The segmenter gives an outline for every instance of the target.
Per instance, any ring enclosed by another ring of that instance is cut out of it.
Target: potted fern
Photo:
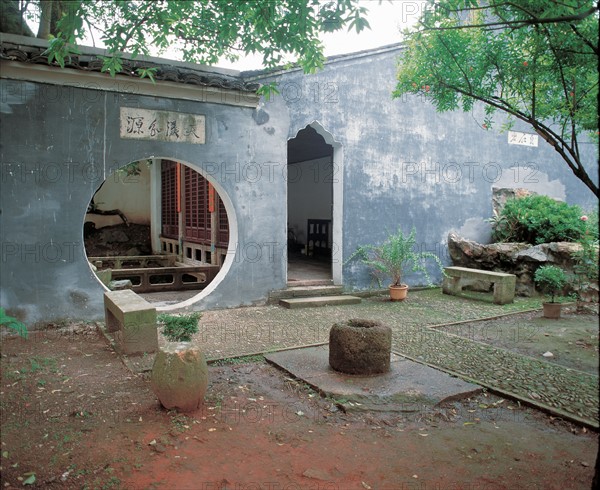
[[[567,282],[567,277],[564,271],[559,267],[551,265],[544,265],[537,269],[534,276],[534,280],[541,291],[549,295],[552,301],[543,303],[543,317],[548,318],[556,319],[560,318],[561,309],[561,305],[559,302],[555,302],[555,297],[563,288]]]
[[[403,277],[406,272],[422,272],[429,286],[433,285],[430,276],[426,268],[425,261],[429,259],[433,260],[443,275],[443,266],[439,258],[431,252],[418,252],[416,245],[416,231],[414,226],[410,234],[405,235],[400,228],[394,233],[389,233],[385,241],[379,245],[368,245],[360,246],[349,258],[347,262],[357,259],[372,269],[372,273],[380,288],[385,277],[391,279],[389,286],[390,297],[391,301],[400,301],[406,298],[408,290],[408,285],[402,282]]]

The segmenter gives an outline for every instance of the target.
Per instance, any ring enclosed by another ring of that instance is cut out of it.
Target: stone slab
[[[321,296],[342,295],[343,291],[343,286],[323,285],[315,285],[313,286],[292,286],[282,290],[272,291],[269,295],[269,299],[272,301],[284,299]]]
[[[290,309],[335,305],[339,305],[356,304],[361,302],[361,298],[355,296],[345,295],[331,295],[329,296],[321,296],[302,298],[297,298],[283,299],[279,301],[280,305]]]
[[[492,282],[494,286],[493,293],[494,303],[502,305],[514,302],[516,282],[516,276],[511,274],[460,267],[445,267],[445,276],[443,280],[442,289],[444,294],[455,295],[459,295],[466,280],[483,280]]]
[[[125,354],[138,354],[154,352],[158,349],[158,336],[156,319],[157,317],[156,308],[131,290],[124,290],[120,291],[110,291],[104,293],[106,331],[113,333],[117,350]]]
[[[481,387],[432,368],[392,353],[389,373],[371,376],[349,375],[334,371],[329,365],[329,345],[322,346],[301,348],[265,354],[267,360],[326,395],[341,402],[345,409],[361,410],[412,411],[467,397],[482,391]]]
[[[449,266],[444,269],[447,274],[452,276],[457,275],[462,277],[473,278],[485,278],[490,280],[507,278],[514,277],[514,274],[505,273],[493,271],[488,271],[484,270],[461,267],[453,266]]]

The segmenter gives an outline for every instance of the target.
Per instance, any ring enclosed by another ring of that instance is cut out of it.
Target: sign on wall
[[[194,144],[205,144],[205,115],[200,115],[166,111],[120,107],[120,138],[125,139],[148,140]]]
[[[529,146],[534,147],[538,147],[538,136],[539,135],[535,134],[513,131],[508,131],[508,143],[511,144]]]

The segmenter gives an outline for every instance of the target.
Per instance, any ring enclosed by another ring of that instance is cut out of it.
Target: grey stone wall
[[[263,102],[264,109],[284,102],[290,114],[289,138],[294,137],[300,129],[316,121],[341,145],[343,160],[335,157],[336,177],[343,177],[343,206],[342,261],[359,246],[384,240],[387,231],[400,227],[407,232],[415,226],[421,249],[434,252],[448,265],[447,238],[450,231],[457,231],[459,235],[485,243],[491,234],[486,220],[492,216],[492,187],[510,187],[527,188],[589,209],[597,204],[596,196],[575,178],[556,152],[540,138],[538,147],[509,145],[506,133],[483,129],[483,109],[478,105],[472,113],[437,113],[432,105],[415,96],[394,100],[391,95],[395,85],[395,73],[400,50],[395,48],[362,56],[338,57],[316,74],[307,76],[298,70],[265,77],[262,81],[277,81],[281,94],[272,102]],[[349,288],[367,288],[372,278],[363,266],[351,262],[343,267],[343,283]],[[597,146],[588,143],[580,145],[592,177],[597,176]],[[407,283],[414,285],[421,284],[422,277],[407,277]],[[517,124],[515,130],[531,133],[531,128]],[[496,126],[500,127],[502,121],[499,117]]]
[[[482,129],[483,112],[480,106],[472,113],[437,113],[431,105],[416,97],[392,100],[399,49],[385,49],[373,53],[337,58],[314,76],[296,70],[254,77],[261,81],[278,81],[281,94],[253,109],[205,102],[133,94],[4,79],[0,80],[1,167],[0,218],[1,249],[0,268],[0,305],[28,323],[69,318],[93,320],[102,319],[102,287],[88,266],[83,245],[83,225],[87,204],[104,179],[121,166],[137,160],[161,157],[181,161],[206,175],[224,198],[232,226],[229,259],[208,294],[190,307],[196,309],[242,305],[265,299],[269,291],[285,287],[286,271],[285,247],[287,218],[286,141],[311,123],[334,147],[334,171],[332,176],[334,191],[334,258],[340,273],[336,280],[349,288],[366,288],[372,283],[368,270],[356,264],[340,265],[359,245],[383,241],[387,230],[416,228],[421,249],[435,252],[449,264],[446,238],[451,231],[483,243],[489,231],[485,220],[492,216],[492,186],[528,188],[590,208],[597,200],[572,174],[554,151],[541,140],[538,148],[508,145],[507,135]],[[124,140],[119,137],[119,107],[133,107],[206,115],[206,145]],[[590,175],[597,175],[597,151],[594,145],[584,144],[581,151],[591,167]],[[407,283],[418,286],[423,278],[408,276]]]
[[[0,160],[1,164],[0,225],[2,252],[0,268],[0,305],[28,323],[69,318],[95,320],[103,318],[102,296],[104,289],[89,268],[83,244],[83,223],[88,202],[105,178],[120,167],[133,161],[151,158],[166,158],[180,161],[203,173],[226,198],[232,231],[231,258],[216,288],[193,308],[225,307],[251,303],[265,297],[269,290],[285,287],[285,265],[281,257],[285,240],[285,206],[285,188],[281,172],[268,171],[276,165],[282,166],[286,158],[287,115],[271,115],[268,132],[253,116],[255,111],[250,108],[137,95],[2,79],[0,89],[2,95]],[[124,140],[119,136],[119,112],[121,106],[206,115],[206,145],[152,141]]]

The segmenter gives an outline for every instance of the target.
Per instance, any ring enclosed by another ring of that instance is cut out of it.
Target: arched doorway
[[[342,285],[341,270],[342,189],[341,174],[342,148],[318,122],[314,122],[297,132],[296,136],[288,141],[287,181],[288,185],[288,286],[300,285],[333,284]]]

